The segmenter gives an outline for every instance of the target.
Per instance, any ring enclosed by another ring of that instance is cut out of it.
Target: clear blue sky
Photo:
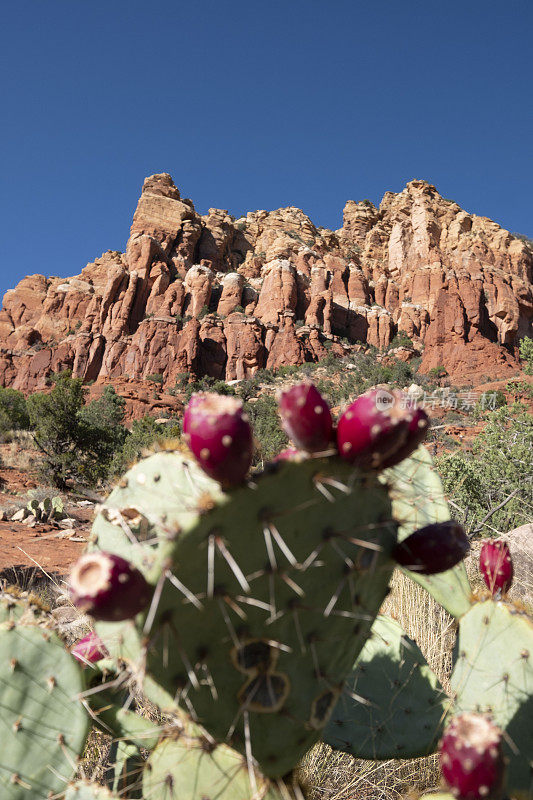
[[[217,206],[238,215],[251,209],[297,205],[318,224],[339,228],[345,200],[369,198],[378,204],[385,190],[400,191],[411,178],[425,178],[469,211],[489,216],[510,230],[533,236],[531,57],[533,5],[529,0],[366,1],[352,0],[234,0],[19,0],[3,4],[0,38],[1,125],[0,293],[13,286],[24,274],[73,275],[106,249],[123,249],[144,176],[155,172],[170,171],[184,196],[192,198],[198,211]]]

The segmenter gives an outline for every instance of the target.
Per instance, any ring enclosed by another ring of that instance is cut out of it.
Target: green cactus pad
[[[51,503],[53,515],[55,519],[61,519],[64,514],[64,504],[62,498],[59,496],[55,496],[51,498]]]
[[[79,781],[69,785],[64,796],[64,800],[118,800],[118,796],[110,792],[106,787],[85,781]]]
[[[97,547],[118,552],[134,561],[156,586],[154,606],[137,623],[97,625],[98,632],[115,656],[136,660],[171,696],[181,702],[217,740],[227,741],[244,754],[248,741],[263,771],[272,777],[286,774],[320,735],[385,595],[393,566],[390,554],[397,538],[387,493],[373,476],[363,475],[339,459],[312,459],[299,464],[285,462],[272,471],[257,477],[252,485],[225,492],[182,453],[161,452],[135,465],[111,495],[93,528]],[[139,658],[145,645],[146,663]]]
[[[30,797],[43,798],[64,791],[65,784],[75,772],[77,759],[83,748],[89,727],[89,717],[82,705],[75,700],[84,687],[84,678],[78,662],[68,653],[59,639],[51,632],[8,622],[0,626],[0,697],[2,728],[2,751],[0,761],[0,773],[1,797],[10,800],[26,800]]]
[[[417,758],[435,751],[442,732],[444,718],[450,702],[415,642],[407,637],[401,626],[392,618],[379,615],[372,628],[372,634],[359,655],[347,684],[352,696],[343,695],[334,710],[323,737],[326,744],[364,759]]]
[[[450,519],[450,513],[445,499],[441,482],[427,449],[421,445],[412,455],[393,468],[386,470],[382,473],[382,480],[388,484],[394,519],[399,523],[398,540],[401,541],[415,531],[431,523],[440,522]],[[403,568],[403,571],[422,586],[453,616],[458,617],[465,613],[470,607],[471,590],[464,565],[461,563],[452,569],[436,575],[421,575]]]
[[[509,760],[506,790],[514,797],[533,797],[533,626],[531,618],[520,609],[502,602],[488,601],[476,603],[460,620],[458,641],[456,647],[456,661],[451,680],[452,689],[457,695],[455,713],[470,711],[490,714],[496,724],[504,730],[504,749]]]
[[[167,740],[161,743],[151,755],[145,770],[143,782],[144,797],[156,800],[217,800],[287,800],[293,796],[289,786],[284,784],[282,788],[270,782],[254,769],[248,769],[246,759],[240,754],[225,745],[213,745],[208,739],[186,739],[182,737],[178,740]]]

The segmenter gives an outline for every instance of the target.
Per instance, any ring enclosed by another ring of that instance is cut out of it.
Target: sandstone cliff
[[[85,267],[77,277],[64,279],[32,274],[5,295],[0,316],[0,383],[29,392],[42,387],[48,374],[67,368],[87,380],[141,380],[158,373],[169,388],[182,373],[236,379],[251,376],[260,368],[320,360],[330,347],[340,355],[358,342],[386,349],[397,332],[404,331],[423,355],[421,371],[442,366],[456,382],[471,382],[484,375],[504,377],[517,371],[517,340],[531,331],[533,252],[530,246],[486,218],[468,214],[425,181],[411,181],[401,193],[386,192],[379,209],[367,201],[346,203],[342,228],[336,231],[317,228],[299,208],[251,212],[237,221],[224,210],[212,209],[202,217],[181,194],[167,173],[146,178],[134,217],[125,253],[109,251]]]

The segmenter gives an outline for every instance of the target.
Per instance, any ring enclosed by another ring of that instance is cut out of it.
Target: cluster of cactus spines
[[[2,692],[2,756],[0,760],[0,782],[2,796],[14,800],[24,800],[57,796],[64,791],[65,784],[74,774],[89,730],[89,717],[82,705],[76,702],[77,697],[85,688],[82,671],[60,640],[52,631],[10,620],[0,624],[0,684]]]
[[[450,701],[435,675],[429,667],[416,643],[407,636],[398,622],[387,616],[379,615],[374,623],[371,635],[356,661],[347,683],[348,690],[338,702],[324,732],[325,743],[362,759],[414,758],[431,753],[435,750],[443,729],[443,721],[450,705]],[[416,720],[416,724],[406,724],[407,720]]]
[[[117,554],[106,552],[95,552],[83,555],[75,564],[70,575],[70,591],[73,604],[81,610],[92,615],[96,620],[118,621],[131,618],[147,607],[150,600],[152,591],[143,574],[128,561]]]
[[[227,488],[242,483],[251,465],[253,452],[253,437],[247,415],[243,412],[243,402],[234,397],[218,395],[213,393],[200,393],[194,396],[186,411],[184,419],[184,436],[191,451],[206,474]]]
[[[482,543],[479,559],[479,565],[481,573],[486,584],[492,595],[499,597],[509,591],[513,581],[514,571],[512,559],[509,546],[504,540],[487,540]]]
[[[470,548],[469,541],[464,529],[459,523],[450,520],[430,524],[416,531],[397,544],[394,550],[394,557],[399,564],[409,570],[424,575],[433,575],[451,569],[463,560]]]
[[[441,769],[443,777],[454,797],[460,800],[497,800],[501,799],[505,764],[502,748],[502,731],[489,717],[476,713],[464,713],[453,717],[448,725],[440,743],[439,750]]]
[[[279,400],[279,411],[283,429],[298,448],[309,453],[318,453],[326,451],[331,444],[333,432],[333,423],[330,409],[327,403],[313,383],[305,382],[293,386],[281,393]]]

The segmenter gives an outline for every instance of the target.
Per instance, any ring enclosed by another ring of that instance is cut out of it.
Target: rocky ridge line
[[[484,375],[503,377],[516,373],[519,337],[530,334],[533,314],[533,248],[488,219],[467,213],[425,181],[411,181],[401,193],[387,192],[378,208],[368,201],[346,203],[342,228],[336,231],[319,228],[298,208],[251,212],[236,220],[224,210],[212,209],[200,216],[190,200],[183,199],[169,174],[164,173],[147,177],[135,212],[125,253],[108,251],[70,279],[29,275],[5,295],[0,316],[0,383],[28,392],[44,387],[47,375],[67,368],[86,381],[142,381],[155,374],[163,376],[163,385],[171,388],[182,373],[233,380],[251,377],[259,369],[319,360],[330,350],[340,355],[366,343],[385,350],[397,332],[405,332],[415,347],[396,351],[405,360],[422,351],[421,372],[442,366],[456,383],[469,383]]]

